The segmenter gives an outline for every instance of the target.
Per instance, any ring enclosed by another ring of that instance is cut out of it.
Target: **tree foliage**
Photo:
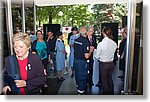
[[[58,15],[59,11],[63,9],[63,6],[46,6],[44,7],[37,7],[37,13],[36,11],[37,16],[35,17],[37,17],[37,21],[42,22],[46,22],[49,21],[47,22],[52,23],[52,19],[56,17]],[[39,25],[40,27],[40,24]]]
[[[93,11],[92,14],[89,10],[89,5],[70,5],[52,6],[36,7],[36,16],[37,26],[42,26],[42,24],[49,23],[58,24],[62,23],[63,26],[79,26],[77,27],[84,26],[96,25],[99,29],[101,25],[101,23],[108,22],[118,22],[120,25],[122,21],[122,16],[127,16],[127,4],[96,4],[91,6]],[[17,27],[22,28],[22,21],[21,8],[14,8],[12,9],[13,13],[13,24],[14,28]],[[27,7],[25,8],[26,22],[26,27],[32,29],[34,25],[33,20],[33,7]],[[139,3],[137,6],[137,15],[139,15],[141,9]],[[64,13],[60,17],[59,13],[60,11]]]
[[[97,4],[93,5],[93,8],[92,8],[94,12],[93,15],[93,16],[95,19],[95,23],[97,27],[98,31],[100,31],[101,25],[102,23],[106,22],[108,23],[115,22],[119,23],[122,22],[122,16],[126,16],[127,14],[127,4]]]
[[[65,26],[75,26],[80,25],[78,26],[83,25],[83,26],[87,25],[88,22],[91,22],[92,18],[92,13],[91,15],[88,11],[88,5],[65,5],[61,6],[53,6],[41,7],[37,7],[37,21],[43,21],[41,22],[46,23],[48,21],[49,21],[48,23],[60,23],[61,16],[60,18],[59,13],[60,11],[63,12],[62,19],[62,21],[61,21],[64,27]]]

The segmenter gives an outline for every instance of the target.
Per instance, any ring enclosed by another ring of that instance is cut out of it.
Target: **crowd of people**
[[[47,87],[46,76],[50,73],[49,71],[50,65],[56,76],[57,81],[64,81],[65,79],[63,76],[63,70],[66,70],[65,74],[69,74],[68,68],[72,69],[71,70],[71,78],[75,78],[77,89],[78,94],[86,94],[86,90],[88,85],[90,87],[94,85],[93,80],[93,69],[94,57],[99,63],[99,76],[99,80],[96,86],[102,88],[102,94],[107,95],[114,95],[114,86],[112,78],[112,74],[114,67],[114,54],[117,48],[117,45],[113,39],[112,28],[106,27],[102,30],[103,40],[97,44],[96,38],[94,34],[94,27],[80,27],[80,29],[74,27],[70,30],[72,31],[68,36],[68,44],[70,48],[69,62],[69,66],[65,69],[65,63],[67,54],[64,43],[63,38],[63,34],[61,31],[55,32],[56,36],[55,36],[53,31],[49,30],[47,33],[48,37],[47,36],[46,42],[43,38],[43,34],[41,30],[36,31],[36,37],[34,34],[30,35],[19,32],[13,35],[13,41],[14,55],[11,55],[5,58],[4,84],[3,93],[6,94],[9,92],[12,94],[42,94],[42,86]],[[126,35],[123,33],[124,37],[122,41],[119,53],[121,57],[121,61],[124,60],[124,55],[123,57],[125,46],[125,41]],[[121,66],[122,70],[124,71],[124,66]],[[120,63],[125,63],[124,61]]]

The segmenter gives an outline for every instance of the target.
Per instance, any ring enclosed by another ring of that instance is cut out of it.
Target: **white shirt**
[[[107,37],[106,37],[102,40],[103,41],[99,43],[97,47],[97,49],[94,55],[95,58],[102,62],[112,62],[114,58],[114,54],[117,48],[117,44],[112,40]]]

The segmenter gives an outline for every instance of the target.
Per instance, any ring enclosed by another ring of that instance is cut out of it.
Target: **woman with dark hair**
[[[57,79],[58,81],[62,81],[65,80],[65,79],[62,74],[62,72],[65,67],[65,57],[67,54],[66,49],[65,51],[65,46],[63,42],[63,37],[62,32],[58,32],[56,33],[58,37],[56,41],[56,63],[57,75]]]
[[[125,58],[124,51],[127,38],[127,27],[125,27],[122,34],[122,41],[120,42],[119,49],[119,53],[120,57],[119,62],[119,69],[123,71],[123,74],[120,76],[117,77],[122,78],[122,80],[124,80],[125,66]]]
[[[41,59],[44,66],[46,73],[47,71],[48,58],[47,49],[47,44],[43,39],[43,35],[41,30],[38,30],[36,33],[37,39],[38,40],[36,40],[32,43],[31,50],[32,54],[38,54],[36,55],[40,56]],[[44,87],[47,87],[47,84],[44,84]]]
[[[42,31],[39,30],[36,32],[37,40],[34,41],[31,47],[31,51],[34,55],[35,54],[39,55],[42,61],[45,68],[46,69],[48,61],[47,57],[48,59],[47,54],[47,46],[43,39],[43,36]]]
[[[113,38],[112,34],[112,30],[109,28],[104,28],[102,32],[102,33],[104,37],[102,41],[98,44],[97,49],[95,54],[95,58],[99,60],[100,64],[100,72],[102,83],[103,94],[106,95],[114,94],[114,86],[112,78],[112,73],[114,68],[114,64],[113,62],[114,58],[114,54],[117,48],[117,44],[112,40]]]

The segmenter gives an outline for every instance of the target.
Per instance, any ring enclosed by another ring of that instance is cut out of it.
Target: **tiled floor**
[[[58,94],[65,95],[71,95],[69,94],[77,95],[76,88],[76,86],[75,79],[70,77],[70,73],[69,75],[65,75],[66,80],[63,82],[58,92]],[[121,71],[119,71],[118,66],[118,62],[117,62],[116,66],[115,66],[113,74],[114,86],[115,95],[120,95],[120,94],[122,87],[123,83],[118,77],[121,73]],[[87,88],[87,94],[90,95],[96,95],[100,94],[101,89],[99,86],[99,88],[95,86],[98,81],[98,70],[99,72],[98,67],[96,63],[94,66],[94,71],[93,76],[94,74],[93,78],[94,86],[90,87]]]
[[[61,84],[57,82],[54,82],[58,80],[53,80],[57,77],[55,76],[54,75],[52,70],[50,76],[48,76],[47,80],[49,80],[47,81],[51,83],[48,83],[48,88],[44,89],[46,91],[42,94],[53,95],[77,95],[76,88],[75,78],[71,78],[71,69],[69,69],[69,73],[68,75],[64,75],[65,79]],[[101,90],[101,87],[97,87],[95,86],[98,82],[99,79],[98,75],[99,77],[98,72],[99,74],[98,62],[96,61],[94,61],[93,72],[93,78],[94,86],[90,87],[87,87],[87,94],[90,95],[99,95]],[[118,62],[119,64],[118,60],[117,62],[114,69],[113,73],[114,89],[114,93],[115,95],[119,95],[122,93],[120,93],[123,87],[123,80],[122,82],[120,78],[117,77],[123,73],[119,70]],[[53,91],[49,91],[49,90],[53,90]],[[67,50],[68,52],[70,51],[68,50]],[[54,91],[54,93],[52,92]],[[67,61],[68,63],[68,60]],[[51,87],[52,86],[54,87]]]

